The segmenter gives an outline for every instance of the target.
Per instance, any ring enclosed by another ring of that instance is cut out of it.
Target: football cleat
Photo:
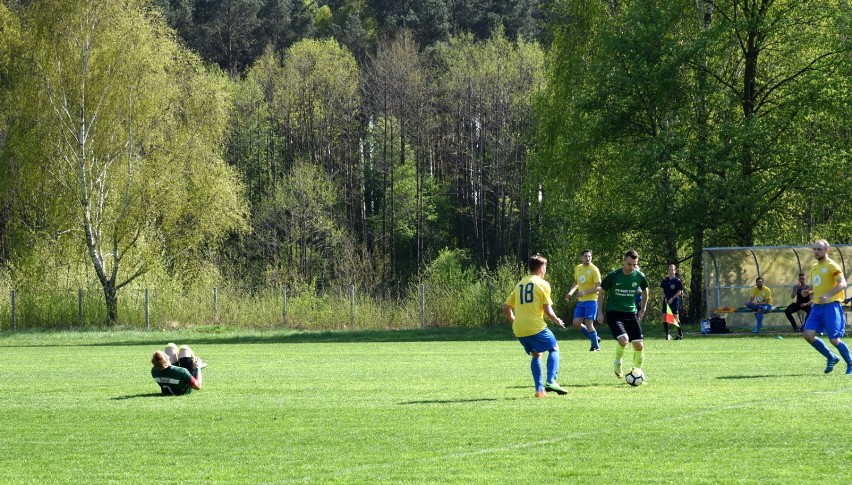
[[[545,391],[541,390],[543,391],[536,391],[535,396],[537,398],[546,398],[548,397]]]
[[[600,351],[600,349],[599,347],[591,346],[589,351],[591,352],[595,352]]]
[[[554,382],[555,383],[546,383],[545,386],[545,390],[547,391],[551,391],[555,392],[560,395],[564,395],[568,393],[568,391],[561,387],[561,386]]]
[[[681,340],[683,339],[683,335],[676,335],[678,336],[674,337],[674,340]]]
[[[624,377],[622,365],[622,361],[618,360],[614,361],[614,372],[616,377],[618,378],[622,378]]]
[[[831,355],[827,362],[827,365],[824,371],[826,374],[832,372],[835,366],[839,361],[839,357],[835,356],[836,355]]]
[[[847,366],[845,374],[848,375],[852,375],[852,364],[847,364]]]

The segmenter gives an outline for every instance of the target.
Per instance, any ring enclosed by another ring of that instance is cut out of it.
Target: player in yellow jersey
[[[745,305],[755,312],[756,325],[752,332],[759,333],[762,327],[764,315],[772,310],[772,298],[770,289],[764,286],[764,281],[762,277],[756,278],[756,287],[752,288],[750,300]]]
[[[584,249],[581,253],[581,263],[574,268],[574,284],[564,298],[568,302],[576,291],[579,299],[573,315],[573,326],[591,341],[590,351],[600,351],[599,338],[595,328],[594,323],[597,313],[597,297],[600,290],[601,276],[599,269],[592,262],[592,250]]]
[[[543,317],[545,315],[556,324],[564,328],[564,323],[554,312],[552,308],[551,289],[549,283],[543,279],[547,269],[547,259],[536,253],[528,261],[529,275],[516,284],[503,305],[503,313],[512,324],[513,332],[528,354],[532,356],[531,369],[536,391],[535,397],[547,397],[546,391],[552,391],[561,394],[568,394],[556,381],[559,365],[559,348],[554,335],[547,327]],[[547,365],[547,381],[542,383],[542,369],[540,356],[544,352],[548,352]]]
[[[849,348],[840,338],[844,335],[845,325],[845,316],[841,304],[847,284],[845,277],[840,266],[827,256],[831,247],[825,239],[814,241],[813,250],[817,262],[810,268],[810,284],[812,289],[803,291],[803,296],[810,296],[813,303],[811,311],[804,325],[803,336],[818,352],[827,358],[827,365],[824,372],[829,374],[840,359],[834,355],[821,339],[817,337],[817,332],[824,332],[828,337],[830,342],[840,353],[847,365],[846,374],[852,376],[852,359]]]

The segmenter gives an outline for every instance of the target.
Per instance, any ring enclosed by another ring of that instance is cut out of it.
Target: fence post
[[[349,290],[350,296],[350,328],[354,327],[355,321],[355,288],[354,284],[350,286]]]
[[[421,328],[425,326],[425,284],[421,283],[419,290],[419,302],[420,324]]]
[[[282,318],[282,322],[283,326],[287,327],[287,288],[285,285],[283,288],[283,303]]]
[[[149,289],[145,287],[144,294],[144,312],[145,316],[146,328],[149,332],[151,328],[150,323],[150,318],[149,307],[150,303],[149,296]]]
[[[17,327],[16,304],[16,291],[13,289],[10,294],[11,303],[11,307],[12,327],[13,331],[16,331]]]
[[[213,290],[213,313],[214,321],[218,321],[218,287],[214,287]]]
[[[487,324],[491,325],[495,324],[495,306],[493,296],[493,287],[491,281],[488,281],[487,285],[488,295],[488,300],[489,302],[487,316],[488,320]]]
[[[84,326],[83,303],[84,293],[82,288],[78,288],[78,321],[81,328]]]

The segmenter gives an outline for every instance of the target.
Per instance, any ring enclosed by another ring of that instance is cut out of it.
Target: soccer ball
[[[632,386],[638,386],[644,383],[645,378],[644,374],[642,370],[638,368],[634,368],[629,372],[625,375],[625,379],[626,383]]]

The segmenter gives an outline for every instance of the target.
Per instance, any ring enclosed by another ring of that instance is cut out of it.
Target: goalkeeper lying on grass
[[[151,375],[160,387],[163,395],[181,395],[190,393],[194,389],[201,390],[202,378],[201,369],[207,366],[193,352],[186,344],[178,349],[174,343],[169,343],[164,351],[155,351],[151,361],[153,365]]]

